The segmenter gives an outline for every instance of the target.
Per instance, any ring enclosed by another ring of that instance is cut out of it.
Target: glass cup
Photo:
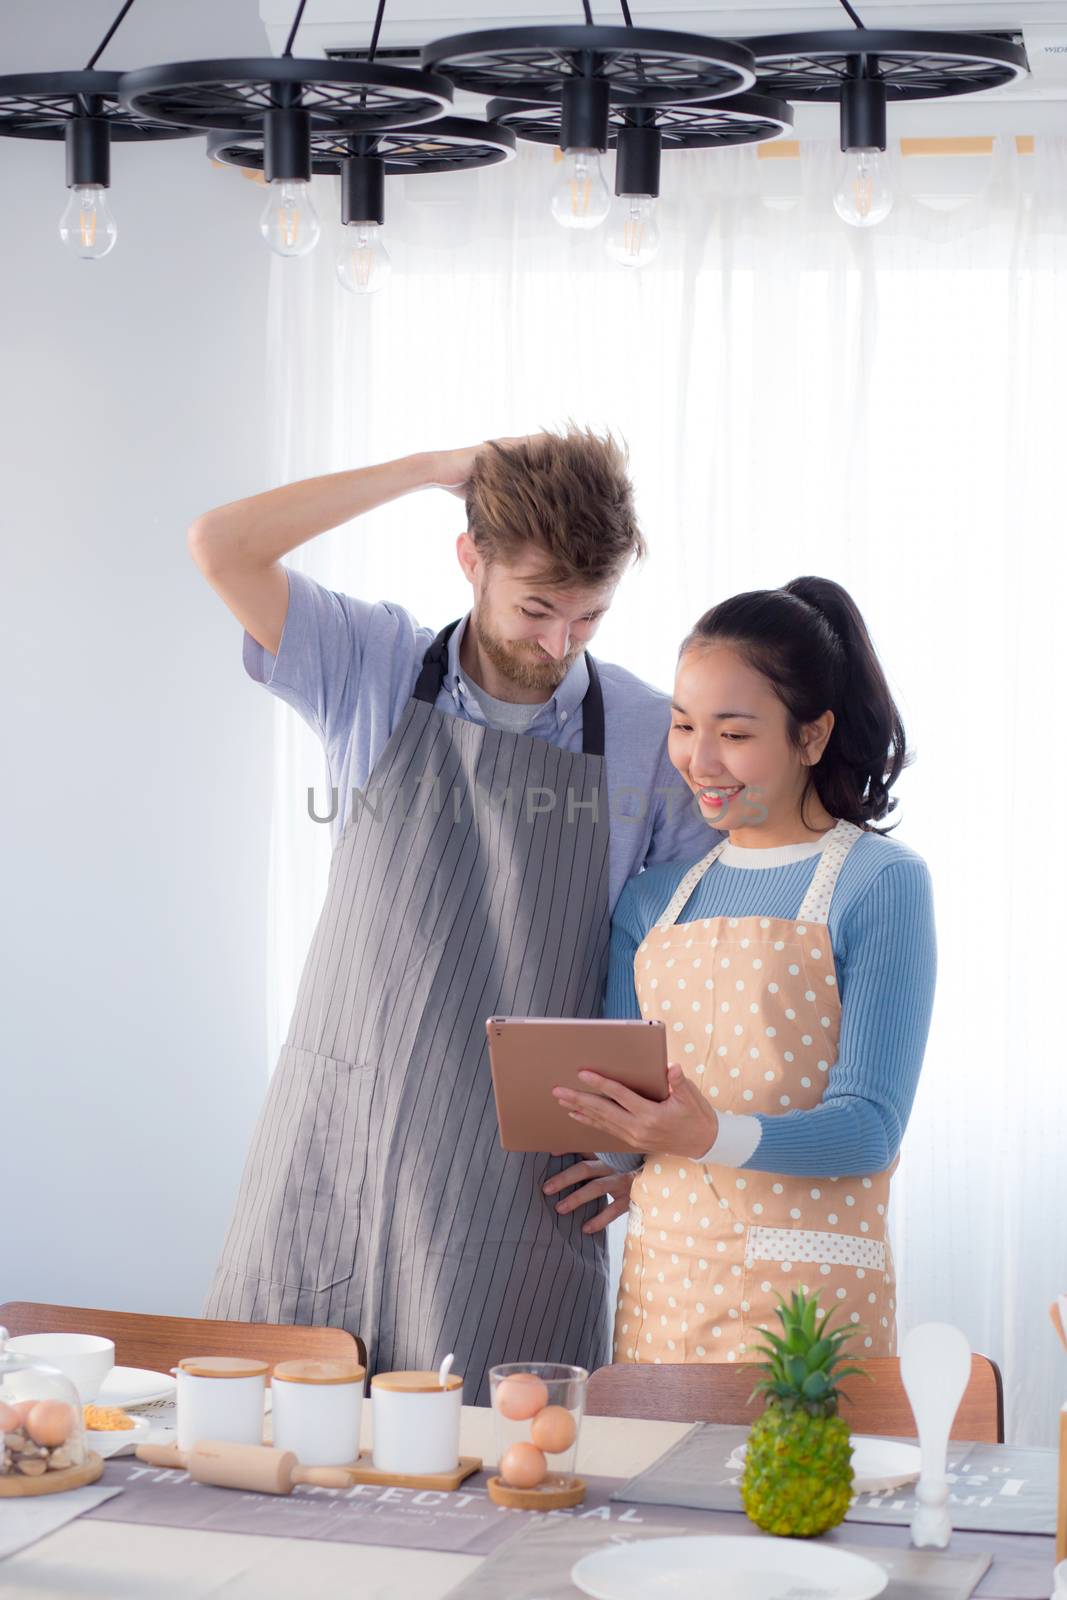
[[[495,1366],[489,1371],[498,1474],[509,1487],[527,1490],[555,1490],[569,1488],[575,1483],[575,1468],[582,1417],[584,1413],[588,1372],[583,1368],[561,1364],[530,1362]]]

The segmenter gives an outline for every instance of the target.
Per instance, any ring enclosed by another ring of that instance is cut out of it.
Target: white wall
[[[199,577],[185,550],[185,527],[200,510],[264,487],[264,333],[268,256],[255,226],[263,192],[234,171],[211,168],[199,139],[114,149],[112,200],[120,231],[115,251],[99,264],[69,259],[55,230],[65,199],[62,144],[1,140],[4,251],[0,279],[0,650],[4,688],[0,830],[0,1126],[5,1213],[0,1232],[0,1300],[21,1298],[197,1315],[224,1229],[250,1130],[266,1084],[264,975],[271,707],[240,669],[240,629]],[[99,64],[120,69],[168,59],[265,52],[256,0],[185,0],[180,7],[141,0]],[[118,8],[117,0],[8,0],[0,10],[0,72],[82,68]]]

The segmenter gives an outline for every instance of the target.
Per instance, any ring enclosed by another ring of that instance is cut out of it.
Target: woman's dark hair
[[[800,729],[831,709],[835,722],[820,761],[811,769],[801,802],[801,820],[812,788],[830,816],[855,823],[867,831],[886,834],[894,830],[871,828],[871,822],[893,813],[899,802],[888,793],[911,757],[906,750],[903,725],[860,612],[845,589],[831,580],[805,575],[779,589],[751,591],[734,596],[704,613],[683,643],[679,654],[711,642],[728,645],[768,680],[787,711],[787,735],[796,749],[801,749]]]

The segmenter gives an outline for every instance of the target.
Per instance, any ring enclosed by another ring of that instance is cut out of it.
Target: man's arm
[[[278,652],[287,613],[289,590],[281,558],[311,538],[415,490],[437,486],[462,496],[475,456],[482,445],[449,451],[421,453],[383,464],[335,473],[290,484],[207,511],[190,526],[187,537],[189,550],[200,570],[244,628],[272,655]]]

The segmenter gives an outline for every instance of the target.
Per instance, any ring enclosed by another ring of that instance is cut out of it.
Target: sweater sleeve
[[[929,1030],[936,977],[936,943],[931,881],[925,862],[915,856],[887,865],[842,922],[840,987],[842,1006],[839,1054],[829,1071],[825,1097],[815,1109],[757,1116],[761,1132],[754,1152],[740,1164],[754,1170],[802,1176],[853,1176],[884,1171],[897,1154],[913,1102]]]
[[[641,880],[642,874],[625,884],[618,899],[612,919],[608,968],[602,1011],[603,1018],[640,1020],[641,1014],[634,978],[634,961],[637,948],[643,938]],[[625,1152],[599,1152],[597,1158],[619,1172],[637,1172],[644,1163],[644,1155]]]

